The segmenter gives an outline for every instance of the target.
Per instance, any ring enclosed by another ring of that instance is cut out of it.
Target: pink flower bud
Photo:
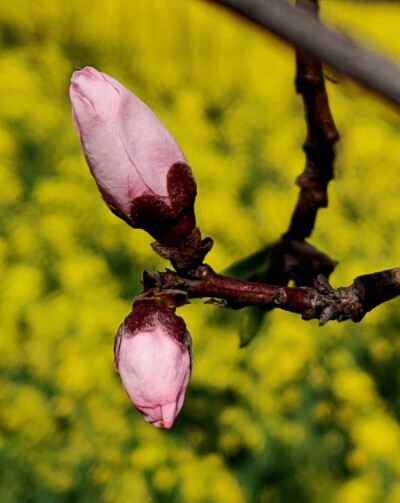
[[[196,193],[196,186],[192,172],[180,148],[172,136],[148,107],[115,79],[90,67],[74,72],[71,80],[70,93],[74,122],[80,138],[89,168],[104,199],[113,212],[134,227],[145,229],[158,240],[167,244],[179,243],[195,228],[194,204]]]
[[[170,309],[152,302],[134,303],[133,311],[129,314],[120,327],[115,340],[115,364],[119,371],[124,388],[134,406],[143,416],[146,421],[159,428],[171,428],[182,407],[191,371],[191,350],[192,342],[183,319],[179,317]]]

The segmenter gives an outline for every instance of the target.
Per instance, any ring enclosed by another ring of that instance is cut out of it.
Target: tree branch
[[[284,286],[292,279],[297,285],[310,286],[320,273],[329,278],[337,263],[303,240],[311,235],[319,207],[326,207],[328,203],[327,192],[327,185],[333,177],[334,145],[339,137],[330,111],[321,62],[309,53],[296,47],[296,90],[303,98],[307,128],[307,137],[303,148],[306,154],[306,165],[304,171],[297,179],[297,183],[300,187],[300,194],[292,216],[288,231],[282,237],[272,251],[270,268],[265,276],[257,278],[259,281]],[[318,12],[318,0],[295,0],[298,6],[306,9],[317,16]]]
[[[370,50],[363,48],[348,36],[342,33],[337,33],[323,25],[313,14],[305,10],[291,5],[284,0],[208,0],[223,6],[275,34],[295,46],[307,51],[315,57],[322,60],[332,67],[350,77],[367,88],[372,90],[385,97],[397,105],[400,105],[400,68],[388,59]]]
[[[303,149],[305,151],[307,160],[304,172],[298,177],[297,182],[301,189],[298,201],[293,213],[290,225],[286,234],[287,238],[301,241],[310,236],[314,226],[318,209],[327,206],[328,202],[327,191],[327,186],[333,175],[334,150],[333,145],[340,138],[330,111],[324,80],[321,61],[304,50],[296,47],[296,88],[298,93],[302,95],[304,104],[308,133]],[[318,0],[297,0],[296,4],[317,16],[318,10]]]
[[[170,259],[178,272],[153,273],[145,272],[143,280],[144,290],[143,299],[155,299],[171,308],[179,307],[187,303],[189,298],[212,297],[207,302],[232,309],[254,306],[266,309],[277,308],[300,314],[306,320],[317,318],[322,326],[330,320],[343,321],[349,319],[359,322],[371,310],[381,303],[400,295],[400,268],[357,277],[349,287],[332,288],[325,276],[329,275],[335,265],[330,259],[304,241],[312,232],[318,208],[327,205],[327,185],[333,175],[334,145],[338,136],[330,111],[319,57],[341,70],[341,64],[334,64],[337,58],[344,58],[343,71],[349,75],[358,75],[358,80],[400,104],[400,71],[388,61],[355,45],[350,39],[334,33],[318,22],[316,15],[318,9],[317,0],[297,0],[298,7],[293,7],[282,0],[267,0],[263,3],[258,0],[214,0],[230,7],[287,39],[296,45],[297,70],[296,83],[298,92],[303,95],[308,131],[304,148],[307,159],[306,168],[298,180],[301,191],[288,231],[272,251],[277,267],[268,274],[278,271],[278,280],[285,284],[288,279],[295,279],[296,283],[304,286],[293,288],[285,286],[238,280],[215,273],[208,265],[199,265],[212,244],[210,240],[201,240],[200,233],[184,250],[153,245],[155,251],[165,258]],[[201,245],[201,253],[191,261],[192,249]],[[393,75],[399,81],[391,87]],[[348,64],[357,70],[347,69]]]
[[[274,307],[302,315],[304,319],[309,320],[315,318],[319,320],[321,326],[331,320],[343,321],[349,319],[360,321],[366,313],[378,305],[399,295],[400,291],[400,268],[394,269],[357,277],[352,285],[334,290],[323,276],[319,276],[312,287],[299,287],[295,288],[275,286],[252,282],[237,280],[216,273],[207,265],[201,265],[192,278],[182,277],[177,273],[170,271],[163,273],[153,273],[145,272],[143,280],[144,290],[144,297],[156,297],[166,299],[165,303],[173,306],[171,299],[175,298],[180,300],[174,305],[178,306],[187,303],[181,299],[185,293],[188,298],[200,298],[209,297],[223,299],[222,303],[213,299],[211,303],[234,309],[238,309],[248,306],[256,306],[266,308]]]

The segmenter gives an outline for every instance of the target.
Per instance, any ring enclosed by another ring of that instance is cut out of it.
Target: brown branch
[[[296,285],[309,286],[320,273],[328,278],[337,264],[324,254],[304,241],[312,233],[319,207],[326,207],[328,203],[327,192],[327,185],[333,177],[334,145],[339,137],[330,111],[321,61],[303,49],[296,48],[296,90],[303,98],[307,128],[307,136],[303,149],[306,154],[306,165],[304,171],[297,179],[297,183],[300,187],[300,192],[298,200],[293,212],[288,230],[274,248],[271,257],[271,265],[266,275],[257,279],[263,282],[284,286],[291,280],[295,281]],[[306,9],[316,17],[318,13],[318,0],[296,0],[297,7]]]
[[[319,207],[326,207],[328,203],[327,192],[327,185],[333,177],[334,143],[338,140],[339,136],[330,111],[324,80],[321,61],[308,52],[300,48],[296,48],[296,88],[298,93],[302,94],[308,131],[306,141],[303,148],[307,159],[305,170],[297,179],[297,183],[300,187],[299,199],[293,213],[290,225],[286,235],[290,239],[301,241],[310,236],[314,226]],[[296,4],[300,7],[307,10],[317,17],[318,9],[318,0],[297,0]]]
[[[223,6],[275,34],[295,46],[307,51],[337,70],[350,77],[367,88],[390,100],[395,104],[400,105],[400,68],[388,59],[359,45],[346,34],[334,32],[317,20],[315,16],[304,10],[293,6],[284,0],[208,0]]]
[[[182,277],[177,273],[170,271],[163,273],[144,273],[144,297],[150,297],[155,296],[159,299],[164,297],[171,307],[171,298],[179,299],[176,305],[183,305],[182,294],[186,294],[190,298],[201,298],[208,297],[222,299],[223,303],[216,301],[211,302],[233,309],[238,309],[248,306],[257,306],[265,308],[275,307],[288,311],[301,314],[307,320],[317,318],[322,326],[330,320],[343,321],[349,319],[360,321],[366,313],[378,305],[399,295],[400,291],[400,268],[375,273],[358,277],[351,286],[340,288],[336,290],[332,288],[324,277],[320,276],[314,283],[313,287],[301,287],[295,288],[275,286],[252,282],[237,280],[217,274],[207,264],[198,268],[195,278]]]
[[[303,98],[308,132],[304,148],[307,158],[305,170],[299,177],[297,182],[301,189],[298,201],[288,230],[274,247],[271,253],[270,267],[250,280],[284,286],[291,280],[302,286],[311,285],[313,280],[320,274],[328,277],[337,264],[324,254],[303,241],[311,234],[319,206],[327,206],[327,185],[333,174],[333,162],[334,156],[333,145],[339,137],[330,112],[321,63],[318,59],[302,49],[296,49],[296,59],[297,69],[296,82],[297,92],[302,94]],[[189,237],[188,241],[176,248],[158,243],[152,244],[154,250],[161,256],[169,260],[178,272],[190,271],[199,266],[212,245],[212,241],[208,238],[202,241],[197,228],[194,234]],[[299,6],[312,12],[315,17],[318,11],[318,0],[296,0]]]
[[[322,326],[330,320],[347,320],[360,321],[366,313],[381,303],[400,295],[400,268],[380,272],[359,277],[348,287],[333,289],[325,278],[336,265],[329,259],[303,240],[310,235],[313,228],[318,208],[327,205],[327,185],[333,175],[334,144],[339,137],[330,112],[320,61],[315,57],[319,55],[318,49],[311,51],[308,45],[299,43],[300,48],[296,50],[297,62],[296,90],[303,95],[308,129],[307,139],[304,148],[307,158],[306,168],[298,180],[301,190],[289,229],[273,251],[277,262],[278,280],[284,283],[293,278],[297,284],[308,285],[294,288],[285,286],[238,280],[215,273],[208,265],[199,265],[212,244],[210,240],[201,240],[199,232],[184,249],[153,245],[155,251],[165,258],[170,259],[178,272],[153,273],[145,272],[143,281],[144,291],[142,298],[156,300],[172,308],[182,306],[191,298],[211,297],[211,303],[233,309],[240,309],[247,306],[257,306],[265,309],[277,308],[300,314],[306,320],[317,318]],[[305,25],[310,29],[326,29],[316,21],[317,0],[297,0],[297,4],[307,8],[287,11],[288,16],[283,18],[286,28],[288,19],[294,21],[292,27],[295,32],[297,19],[308,21]],[[218,3],[253,6],[258,13],[266,14],[265,6],[257,0],[227,0]],[[294,9],[281,0],[266,0],[267,5],[279,9]],[[192,259],[193,249],[201,245],[201,252]],[[324,46],[324,39],[316,37],[316,41]],[[310,13],[303,19],[307,9],[314,10],[310,17]],[[325,272],[314,279],[319,272]],[[314,24],[307,24],[312,19]]]

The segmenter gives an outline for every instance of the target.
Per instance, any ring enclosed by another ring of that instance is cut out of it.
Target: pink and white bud
[[[191,371],[191,350],[192,342],[183,319],[179,317],[170,309],[153,302],[144,302],[134,304],[133,310],[120,326],[115,341],[115,364],[119,371],[124,388],[134,406],[143,416],[146,421],[159,428],[171,428],[182,407]]]
[[[183,153],[172,136],[145,103],[144,103],[115,79],[90,67],[74,72],[71,80],[70,93],[74,123],[80,138],[89,168],[104,199],[113,212],[134,227],[144,229],[159,241],[168,244],[179,243],[195,228],[194,204],[196,193],[196,186],[192,172]]]

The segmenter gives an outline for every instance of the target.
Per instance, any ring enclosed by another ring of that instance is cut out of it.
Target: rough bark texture
[[[318,319],[322,326],[330,320],[348,320],[359,321],[374,307],[400,294],[400,268],[357,277],[351,286],[333,289],[327,279],[336,266],[335,262],[304,240],[311,235],[319,208],[328,206],[327,185],[333,177],[334,145],[339,137],[330,111],[320,58],[400,104],[400,71],[388,62],[357,46],[350,39],[332,32],[317,21],[318,0],[296,0],[296,8],[281,0],[215,0],[279,35],[296,45],[296,90],[303,98],[307,128],[307,137],[303,148],[306,155],[305,171],[296,179],[301,191],[288,229],[272,250],[271,267],[258,281],[242,281],[215,273],[208,265],[203,265],[203,260],[213,244],[210,238],[202,239],[197,227],[181,244],[173,246],[156,243],[152,246],[158,254],[170,260],[178,272],[153,273],[145,272],[143,281],[144,291],[142,298],[156,298],[171,308],[185,304],[189,298],[211,298],[206,302],[237,310],[247,306],[256,306],[265,309],[278,308],[302,315],[305,320]],[[397,84],[385,86],[393,76],[397,76]],[[298,287],[292,288],[285,286],[293,279]],[[379,85],[373,77],[380,72]],[[343,63],[332,64],[343,57]],[[365,71],[364,79],[359,76]]]
[[[297,182],[301,189],[298,202],[293,213],[291,222],[287,233],[287,237],[301,241],[310,236],[314,226],[318,208],[328,206],[327,186],[333,175],[334,151],[333,147],[339,136],[330,111],[321,62],[309,53],[300,48],[296,48],[296,88],[298,93],[302,95],[304,104],[307,127],[307,137],[303,148],[306,155],[306,166],[304,172],[298,177]],[[316,16],[318,11],[318,4],[316,0],[296,0],[298,6],[312,13]]]
[[[330,320],[343,321],[349,319],[357,322],[364,318],[365,314],[381,303],[393,298],[400,294],[400,268],[393,269],[357,277],[351,286],[334,289],[323,276],[319,276],[311,287],[303,287],[291,288],[238,280],[215,273],[208,265],[202,265],[196,272],[196,277],[188,278],[183,278],[177,273],[170,271],[163,273],[145,273],[143,282],[146,294],[150,298],[155,295],[163,294],[167,297],[169,292],[186,294],[190,298],[201,298],[208,297],[224,300],[211,302],[221,306],[233,309],[238,309],[248,306],[256,306],[266,308],[274,307],[295,313],[302,314],[304,320],[318,319],[322,326]]]

